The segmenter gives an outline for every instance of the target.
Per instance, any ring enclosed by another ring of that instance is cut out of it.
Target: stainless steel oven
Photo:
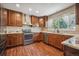
[[[24,33],[24,45],[30,44],[33,43],[33,38],[32,40],[33,34],[34,33]]]
[[[24,45],[30,44],[33,43],[33,38],[32,40],[33,36],[33,32],[32,34],[31,29],[25,29],[23,30],[24,36]]]

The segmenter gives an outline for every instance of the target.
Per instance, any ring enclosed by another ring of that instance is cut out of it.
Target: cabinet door
[[[48,43],[52,45],[53,45],[57,44],[55,43],[57,38],[56,35],[52,34],[48,34]]]
[[[39,18],[39,25],[40,27],[44,27],[45,26],[45,22],[44,18]]]
[[[7,47],[10,47],[15,46],[15,45],[16,41],[15,43],[16,37],[14,35],[8,34],[7,37]]]
[[[35,33],[34,35],[33,33],[33,38],[34,42],[36,42],[43,41],[44,37],[44,34],[42,33]]]
[[[62,49],[62,44],[61,44],[63,37],[62,39],[62,35],[52,34],[48,34],[48,43],[53,46],[58,47],[56,48]]]
[[[3,20],[2,21],[2,25],[5,26],[7,25],[7,19],[8,11],[5,9],[3,9],[2,11],[3,17],[2,15]]]
[[[20,26],[18,27],[22,26],[22,14],[21,13],[9,10],[7,11],[9,11],[8,14],[7,25],[10,26]]]
[[[7,37],[7,47],[17,46],[18,45],[22,45],[23,43],[23,34],[8,34]]]
[[[16,26],[17,26],[21,27],[22,25],[22,14],[21,13],[17,13],[17,11],[15,15],[16,17]]]
[[[0,10],[0,25],[2,26],[6,26],[7,16],[7,10],[3,8]]]
[[[38,17],[34,16],[31,16],[31,21],[32,25],[36,26],[38,23]]]
[[[16,34],[17,38],[17,45],[23,45],[23,34]]]
[[[39,33],[39,37],[38,35],[39,39],[39,41],[43,41],[44,39],[44,34],[43,33]]]
[[[13,11],[9,11],[9,17],[8,22],[8,26],[16,26],[15,14],[15,12]]]
[[[57,36],[58,38],[56,40],[56,47],[62,50],[63,50],[63,45],[60,43],[62,42],[64,38],[63,35],[59,35]]]
[[[39,37],[38,38],[39,34],[40,33],[34,33],[33,36],[33,41],[36,42],[38,41]]]

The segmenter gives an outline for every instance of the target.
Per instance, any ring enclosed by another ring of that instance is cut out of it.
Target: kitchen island
[[[64,45],[64,55],[67,56],[79,56],[79,41],[78,37],[73,37],[71,38],[66,40],[61,43]]]

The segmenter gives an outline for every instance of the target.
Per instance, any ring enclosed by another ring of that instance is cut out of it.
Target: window
[[[52,27],[56,29],[75,29],[76,25],[75,16],[76,15],[72,13],[70,14],[66,14],[59,17],[55,19],[54,20],[52,24]]]

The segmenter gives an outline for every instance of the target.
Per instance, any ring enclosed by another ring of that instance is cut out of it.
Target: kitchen
[[[0,5],[0,19],[1,17],[0,22],[0,55],[7,56],[79,56],[79,34],[78,36],[79,28],[79,12],[78,14],[79,10],[79,4],[77,3],[54,3],[56,4],[52,3],[40,3],[42,4],[38,3],[35,4],[31,3],[22,3],[24,4],[20,3],[19,4],[13,3],[3,3],[1,4]]]

